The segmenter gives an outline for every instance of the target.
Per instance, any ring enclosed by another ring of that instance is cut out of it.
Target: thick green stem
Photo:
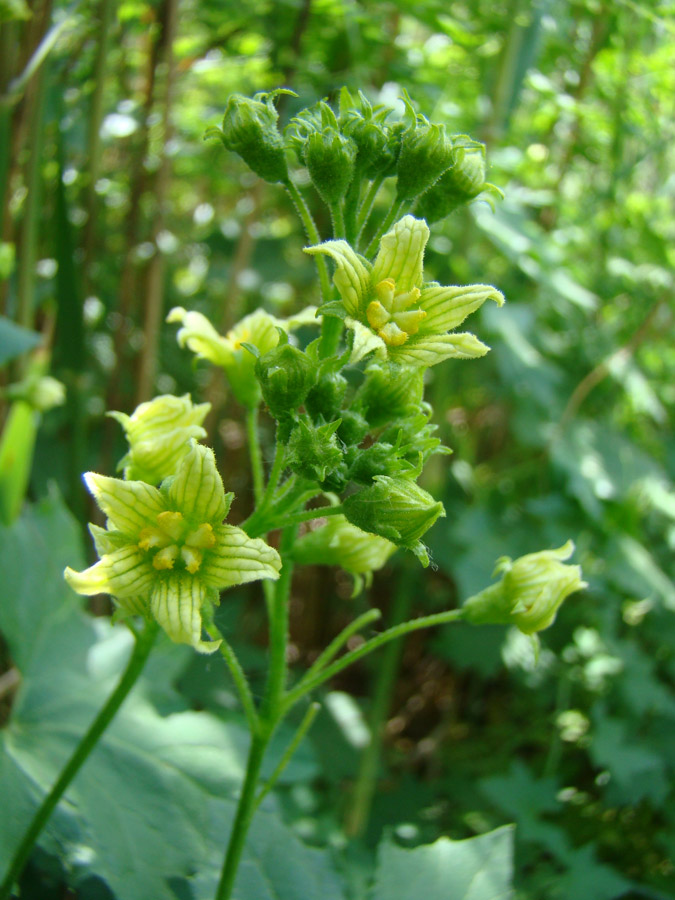
[[[312,246],[321,243],[320,235],[304,198],[297,187],[289,178],[285,186],[300,216],[308,238]],[[331,292],[329,274],[324,256],[319,255],[315,257],[319,276],[321,294],[323,303],[328,302]]]
[[[246,421],[248,444],[253,484],[254,497],[256,506],[260,505],[264,491],[264,473],[258,431],[258,407],[247,410]]]
[[[333,230],[333,235],[334,239],[346,239],[346,233],[345,220],[342,206],[340,201],[330,204],[330,211]]]
[[[405,200],[397,200],[393,205],[389,212],[380,225],[377,231],[373,237],[364,255],[368,258],[372,257],[378,249],[381,237],[386,233],[399,215],[404,207],[409,201]]]
[[[352,837],[362,834],[367,824],[377,781],[377,776],[381,754],[384,726],[391,707],[393,692],[403,647],[403,642],[393,641],[387,646],[377,667],[373,698],[369,717],[370,741],[362,754],[345,821],[345,833]],[[405,578],[395,593],[391,617],[392,625],[398,625],[409,616],[414,594]]]
[[[240,796],[221,875],[214,900],[227,900],[231,897],[234,884],[249,828],[257,805],[256,800],[257,785],[264,756],[269,740],[269,736],[263,735],[256,735],[252,737],[243,789]]]
[[[283,529],[279,551],[282,561],[281,574],[275,586],[275,593],[270,615],[270,666],[262,714],[263,722],[270,723],[274,726],[279,718],[285,686],[287,671],[286,653],[288,640],[289,598],[293,569],[293,563],[290,556],[297,533],[297,526],[290,526]]]
[[[280,577],[273,589],[269,583],[265,581],[265,591],[270,625],[270,663],[265,694],[259,718],[259,728],[252,736],[245,778],[230,837],[215,900],[230,900],[249,828],[259,800],[257,787],[264,756],[271,737],[284,715],[283,699],[287,669],[286,657],[288,638],[288,604],[293,565],[289,557],[296,535],[296,528],[288,527],[282,534],[280,553],[283,563]]]
[[[332,664],[313,676],[306,675],[295,688],[287,693],[284,705],[284,713],[292,707],[297,701],[332,677],[358,660],[390,641],[412,632],[437,625],[450,623],[461,619],[464,614],[463,609],[457,609],[418,618],[390,628],[351,651]]]
[[[7,900],[29,857],[34,845],[62,796],[94,748],[129,693],[142,671],[152,648],[159,627],[154,622],[146,624],[145,630],[136,636],[136,642],[126,668],[117,686],[81,741],[67,763],[58,779],[36,812],[15,854],[6,876],[0,888],[0,900]]]

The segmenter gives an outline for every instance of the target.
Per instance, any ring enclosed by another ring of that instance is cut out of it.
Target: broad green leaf
[[[375,883],[371,900],[409,900],[414,897],[429,900],[506,900],[512,896],[512,865],[513,825],[504,827],[471,839],[456,841],[443,837],[431,844],[407,850],[387,841],[380,845]]]

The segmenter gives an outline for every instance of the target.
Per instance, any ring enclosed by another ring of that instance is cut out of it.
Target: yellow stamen
[[[174,540],[178,540],[182,537],[185,527],[185,521],[183,515],[177,511],[165,511],[157,515],[157,521],[160,528]]]
[[[147,527],[142,529],[139,535],[139,540],[138,544],[139,548],[146,551],[155,548],[165,547],[170,543],[171,539],[163,532],[158,529],[151,527]]]
[[[401,330],[395,322],[391,321],[384,325],[384,327],[378,331],[378,335],[390,346],[401,346],[406,342],[408,335],[406,332]]]
[[[180,552],[188,571],[192,574],[196,573],[200,568],[202,561],[202,555],[200,550],[187,546],[183,546]]]
[[[390,319],[390,315],[384,307],[379,301],[372,301],[367,308],[366,315],[369,323],[372,328],[377,330],[383,327]]]
[[[172,569],[179,553],[179,549],[177,545],[173,544],[161,549],[153,558],[153,566],[158,570]]]
[[[212,526],[208,523],[203,523],[194,531],[189,534],[185,540],[185,544],[192,547],[206,549],[212,548],[216,543],[216,538],[213,532]]]
[[[424,310],[410,310],[403,312],[395,313],[393,318],[397,325],[405,332],[410,335],[414,334],[418,332],[420,323],[425,319],[427,314]]]
[[[394,301],[395,289],[395,280],[388,278],[380,282],[375,287],[375,291],[378,298],[387,310],[391,310],[392,302]]]
[[[420,290],[414,286],[410,291],[396,295],[393,301],[392,308],[392,312],[396,313],[407,309],[411,306],[419,301],[421,294]]]

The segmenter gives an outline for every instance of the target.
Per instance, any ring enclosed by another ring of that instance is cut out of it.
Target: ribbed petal
[[[153,581],[157,576],[157,572],[152,565],[149,556],[135,545],[129,545],[105,555],[101,560],[107,570],[109,588],[108,592],[116,597],[147,596]]]
[[[446,335],[438,335],[420,334],[410,337],[402,347],[390,348],[389,355],[391,360],[401,365],[430,367],[450,358],[459,359],[469,359],[483,357],[491,349],[470,333],[457,333]]]
[[[201,640],[202,625],[201,609],[206,597],[206,588],[199,579],[186,574],[177,573],[169,576],[154,585],[150,599],[151,612],[158,623],[175,643],[188,643],[201,653],[213,653],[219,646],[221,641],[205,642]]]
[[[382,239],[371,277],[374,286],[388,277],[395,281],[397,294],[404,293],[415,287],[421,287],[424,252],[430,234],[428,226],[424,220],[407,215],[394,225],[392,229]]]
[[[330,256],[336,264],[336,270],[333,277],[334,282],[348,314],[354,316],[364,309],[370,293],[370,278],[368,270],[363,261],[345,240],[328,241],[316,246],[305,248],[305,252],[311,255],[322,254]]]
[[[135,538],[143,527],[155,522],[157,514],[166,508],[159,491],[150,485],[137,481],[126,481],[89,472],[84,475],[85,482],[100,508],[107,516],[112,526],[112,530],[116,530],[131,538]]]
[[[349,364],[354,365],[374,350],[380,357],[386,357],[387,348],[385,342],[369,328],[357,320],[349,317],[345,319],[345,325],[354,332],[354,340]]]
[[[252,539],[241,529],[234,526],[222,525],[213,528],[217,543],[215,547],[206,554],[199,575],[204,583],[219,590],[235,585],[266,578],[277,579],[281,568],[281,561],[278,553],[261,539]]]
[[[431,285],[422,290],[419,305],[428,315],[420,324],[420,332],[439,334],[456,328],[472,313],[478,309],[487,299],[493,299],[500,307],[504,302],[504,298],[500,291],[489,285],[478,284],[463,286],[447,286]]]
[[[205,446],[194,444],[181,462],[175,477],[169,488],[168,495],[169,506],[198,523],[220,523],[226,517],[232,498],[232,494],[225,495],[222,480],[217,470],[213,451]]]

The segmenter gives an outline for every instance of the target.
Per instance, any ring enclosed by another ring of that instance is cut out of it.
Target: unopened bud
[[[314,380],[314,365],[307,354],[287,343],[283,343],[261,356],[256,363],[256,374],[260,383],[264,400],[274,418],[281,418],[292,412],[303,403]]]
[[[420,197],[415,211],[430,223],[441,220],[461,206],[468,203],[484,192],[501,195],[500,191],[492,185],[485,182],[485,149],[483,144],[469,147],[456,147],[453,153],[453,165],[443,173],[433,186]]]
[[[327,421],[333,420],[338,416],[347,387],[347,381],[341,374],[331,372],[321,377],[311,389],[306,398],[305,405],[308,412],[315,419],[321,416]]]
[[[385,364],[371,364],[366,371],[366,377],[357,394],[356,401],[373,429],[378,428],[396,419],[405,417],[419,410],[423,397],[423,387],[424,369],[420,367],[412,368]]]
[[[281,93],[292,93],[287,91],[275,91],[256,94],[252,99],[239,94],[233,94],[228,100],[222,124],[222,130],[212,129],[207,132],[207,136],[219,136],[226,148],[238,154],[255,173],[268,182],[286,182],[288,177],[284,143],[277,127],[278,114],[273,103],[274,97]]]
[[[354,175],[354,165],[357,149],[355,143],[332,128],[327,128],[319,132],[313,132],[308,136],[305,151],[305,160],[312,182],[325,203],[331,205],[341,200],[345,195]]]
[[[376,534],[412,551],[425,567],[429,563],[428,554],[420,539],[439,517],[445,515],[443,504],[435,499],[410,479],[380,475],[376,477],[373,485],[346,498],[343,505],[346,518],[353,524],[365,531]]]
[[[502,579],[463,603],[464,619],[471,624],[513,624],[526,634],[532,634],[548,627],[553,623],[558,609],[567,596],[588,586],[582,579],[581,567],[577,565],[565,565],[563,561],[569,559],[574,551],[574,543],[570,540],[556,550],[541,551],[525,555],[514,561],[505,556],[498,561],[495,574],[502,573]]]
[[[340,423],[340,420],[317,427],[311,426],[302,420],[292,432],[288,444],[288,464],[291,470],[301,477],[321,483],[340,466],[343,460],[343,454],[334,435]]]
[[[405,132],[397,165],[397,200],[413,200],[432,186],[437,180],[453,163],[452,142],[445,132],[444,125],[426,124],[416,124],[416,127]]]

